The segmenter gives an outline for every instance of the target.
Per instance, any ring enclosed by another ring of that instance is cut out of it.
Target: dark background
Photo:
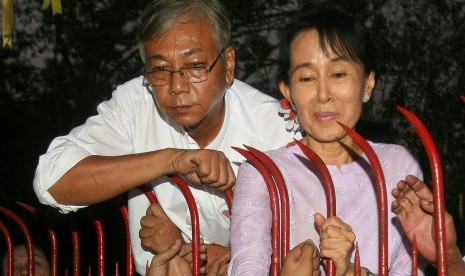
[[[19,1],[15,2],[16,25],[13,48],[0,48],[0,204],[21,213],[32,225],[34,219],[18,207],[15,202],[26,202],[36,207],[41,217],[40,222],[48,221],[60,234],[62,247],[60,269],[70,268],[70,252],[69,229],[78,229],[82,236],[82,259],[85,268],[91,264],[95,272],[95,237],[92,220],[86,210],[67,215],[60,214],[55,210],[39,204],[32,190],[32,180],[39,155],[45,152],[53,137],[66,134],[74,127],[83,123],[87,117],[95,114],[97,103],[110,98],[115,86],[141,74],[143,66],[139,56],[135,38],[138,19],[146,1],[138,0],[62,1],[63,15],[52,16],[50,9],[41,10],[39,1]],[[464,233],[463,199],[465,172],[465,133],[464,121],[465,105],[458,96],[465,94],[465,12],[464,1],[375,1],[311,1],[288,1],[284,0],[258,1],[226,1],[233,19],[233,42],[237,49],[238,68],[235,76],[278,98],[276,82],[276,62],[279,31],[295,10],[330,5],[339,7],[354,15],[368,27],[377,48],[381,75],[374,97],[366,107],[357,130],[372,141],[397,143],[405,146],[413,152],[421,162],[426,180],[430,183],[430,170],[424,149],[409,124],[395,109],[396,105],[404,106],[419,116],[431,132],[439,150],[443,164],[447,207],[454,217],[460,244],[463,249]],[[124,269],[124,227],[118,205],[119,200],[125,201],[125,194],[117,199],[93,206],[97,216],[103,220],[106,231],[107,250],[112,252],[107,263],[107,271],[114,271],[115,262],[119,262],[120,269]],[[15,227],[4,216],[0,217],[10,227]]]

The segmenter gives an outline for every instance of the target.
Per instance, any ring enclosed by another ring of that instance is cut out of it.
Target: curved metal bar
[[[388,275],[388,228],[387,211],[388,213],[387,204],[387,195],[384,174],[381,165],[377,156],[373,149],[364,138],[352,129],[339,122],[338,123],[362,150],[366,155],[371,165],[373,172],[377,189],[379,225],[379,275],[386,276]]]
[[[53,229],[49,228],[48,231],[51,247],[51,276],[58,276],[58,240],[56,232]]]
[[[195,200],[191,192],[187,183],[180,177],[175,175],[171,175],[170,178],[180,189],[186,199],[189,209],[191,217],[192,231],[192,240],[193,272],[193,276],[199,276],[201,275],[200,271],[201,267],[200,252],[200,239],[199,218],[198,211]]]
[[[120,211],[124,221],[126,237],[126,275],[129,276],[134,276],[134,271],[135,271],[131,245],[130,238],[129,230],[128,213],[128,208],[126,204],[124,204],[122,199],[120,199],[118,203],[120,207]]]
[[[336,197],[335,193],[334,184],[332,178],[326,165],[323,161],[315,152],[298,140],[294,139],[294,140],[301,150],[305,155],[315,166],[318,171],[319,171],[322,178],[323,184],[325,190],[327,213],[327,217],[336,216]],[[328,266],[327,275],[334,276],[336,272],[334,264],[331,260],[328,260]]]
[[[15,221],[18,225],[23,233],[24,237],[25,237],[27,253],[28,257],[28,274],[29,276],[33,276],[34,274],[34,251],[32,237],[26,224],[22,218],[21,218],[16,214],[12,211],[4,207],[0,206],[0,212],[4,214],[8,217]]]
[[[98,255],[98,275],[100,276],[104,276],[105,274],[105,240],[103,224],[101,220],[95,220],[94,223],[96,229],[97,235],[97,243],[98,249],[97,247]]]
[[[74,230],[72,231],[71,232],[72,237],[73,253],[73,275],[76,276],[80,276],[80,237],[78,231]]]
[[[278,167],[270,157],[257,149],[250,146],[244,145],[244,147],[266,166],[271,174],[276,184],[278,191],[278,195],[280,200],[280,204],[281,236],[281,250],[280,261],[281,265],[284,263],[286,256],[290,249],[290,214],[289,199],[288,190],[283,176],[281,172]]]
[[[0,221],[0,230],[3,234],[5,238],[5,242],[7,247],[6,253],[7,251],[7,264],[6,262],[7,268],[7,276],[13,276],[14,271],[13,268],[14,265],[13,244],[10,232],[8,230],[4,224]]]
[[[446,257],[447,247],[445,233],[444,188],[442,168],[438,151],[429,131],[426,128],[422,121],[414,114],[401,106],[397,106],[397,108],[407,119],[414,128],[424,147],[428,157],[432,175],[433,185],[434,218],[436,251],[437,261],[437,267],[438,275],[448,275],[447,270],[447,255]]]
[[[150,202],[151,204],[156,203],[158,202],[155,194],[153,190],[149,185],[150,184],[143,184],[138,187],[146,196]]]
[[[361,276],[361,269],[360,258],[358,242],[356,242],[355,246],[355,250],[354,267],[354,276]]]
[[[414,233],[413,240],[412,258],[412,276],[417,276],[418,274],[418,252],[416,238],[415,234]]]
[[[263,163],[262,163],[252,154],[248,151],[237,147],[231,147],[245,157],[249,163],[255,167],[260,173],[264,179],[266,185],[268,189],[270,197],[270,205],[272,216],[271,239],[272,237],[271,246],[272,250],[271,267],[271,275],[275,276],[279,274],[280,262],[279,264],[280,254],[280,246],[279,242],[280,238],[280,226],[279,205],[279,201],[277,189],[275,185],[274,181],[270,173]]]
[[[58,240],[56,232],[50,227],[48,222],[46,218],[43,218],[41,215],[41,219],[44,219],[46,223],[48,229],[47,230],[49,235],[51,250],[51,256],[50,261],[51,259],[51,265],[50,270],[51,276],[57,276],[58,274]],[[37,216],[37,212],[33,206],[25,203],[20,202],[16,202],[17,204],[21,206],[32,214]]]
[[[228,205],[230,211],[232,210],[233,194],[232,188],[224,192],[225,193],[226,201]]]

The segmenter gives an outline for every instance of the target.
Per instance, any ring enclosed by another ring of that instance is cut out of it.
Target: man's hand
[[[352,230],[351,226],[345,223],[339,218],[335,216],[327,219],[319,213],[315,213],[315,221],[320,237],[320,257],[333,260],[336,270],[336,275],[347,275],[345,274],[353,275],[353,264],[350,263],[350,254],[356,237]],[[328,261],[324,261],[325,268]]]
[[[218,151],[201,149],[202,150],[183,150],[174,156],[171,164],[173,173],[182,175],[194,183],[207,185],[219,189],[223,191],[227,190],[233,186],[236,180],[234,172],[229,161],[223,153]]]
[[[392,208],[397,215],[406,234],[410,241],[413,242],[413,235],[416,235],[417,244],[418,252],[433,265],[437,263],[436,254],[434,224],[433,212],[434,212],[433,194],[427,185],[414,176],[408,175],[405,180],[398,183],[396,188],[391,191],[396,200],[392,204]],[[445,212],[445,224],[447,252],[450,265],[457,264],[463,264],[457,244],[457,237],[452,217],[449,213]]]
[[[141,220],[141,227],[139,234],[141,241],[142,247],[147,249],[155,253],[159,253],[164,251],[168,249],[176,240],[182,238],[180,230],[174,225],[165,213],[159,204],[155,203],[150,205],[146,212],[146,214]]]
[[[176,275],[185,276],[192,276],[192,244],[182,244],[182,241],[178,238],[168,249],[161,253],[156,255],[152,260],[151,265],[149,269],[148,276],[178,276]],[[200,249],[201,253],[200,257],[202,262],[206,260],[206,247],[203,243]],[[206,267],[201,267],[200,271],[203,275],[206,271]]]
[[[283,265],[280,276],[318,276],[321,274],[320,269],[320,260],[317,248],[311,239],[306,241],[301,243],[288,252],[287,256]]]
[[[227,276],[227,272],[230,259],[230,253],[229,251],[219,257],[216,257],[211,260],[209,258],[207,271],[208,270],[207,276]]]

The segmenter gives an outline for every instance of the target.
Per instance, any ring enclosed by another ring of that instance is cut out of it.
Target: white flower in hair
[[[301,129],[300,124],[299,124],[297,115],[293,109],[290,103],[287,99],[283,99],[279,101],[280,105],[278,111],[279,116],[283,117],[286,122],[286,129],[289,133],[290,132],[292,131],[296,133],[300,131],[301,131]]]

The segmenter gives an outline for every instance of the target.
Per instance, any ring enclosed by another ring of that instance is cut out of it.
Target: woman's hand
[[[315,221],[320,237],[320,257],[326,259],[331,259],[335,265],[336,271],[336,275],[353,275],[353,264],[350,263],[350,257],[355,239],[355,235],[352,230],[351,226],[345,223],[339,218],[335,216],[327,219],[319,213],[315,213]],[[327,260],[324,260],[324,266],[327,267]]]

